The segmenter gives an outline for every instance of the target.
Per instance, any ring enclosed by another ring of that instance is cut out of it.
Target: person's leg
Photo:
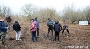
[[[1,35],[2,35],[0,31],[0,38],[1,40]]]
[[[21,35],[21,31],[18,32],[19,37],[18,35],[19,40],[22,40],[20,39]]]
[[[58,32],[56,32],[56,39],[58,36]]]
[[[36,31],[34,31],[34,32],[34,36],[37,42]]]
[[[19,30],[17,33],[17,38],[19,41]]]
[[[66,29],[68,33],[69,35],[69,31],[70,30]]]
[[[55,33],[55,42],[56,40],[56,31]]]
[[[2,45],[3,45],[7,44],[5,43],[6,41],[6,32],[2,32]]]
[[[18,40],[18,32],[16,30],[16,40]]]
[[[62,34],[63,35],[65,29],[63,29]]]
[[[48,28],[48,32],[47,37],[49,37],[50,28]]]
[[[34,43],[34,31],[32,31],[32,40]]]
[[[51,28],[52,35],[53,37],[53,28]]]
[[[39,28],[37,28],[37,35],[39,38]]]
[[[57,32],[58,42],[59,40],[59,32]]]

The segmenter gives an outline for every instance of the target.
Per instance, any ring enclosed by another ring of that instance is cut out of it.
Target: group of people
[[[48,30],[47,37],[49,37],[50,30],[52,33],[52,37],[53,35],[53,29],[55,33],[55,37],[54,40],[56,41],[57,36],[58,38],[58,42],[59,40],[59,34],[61,30],[63,30],[62,33],[63,34],[65,29],[66,31],[67,29],[68,35],[69,33],[68,26],[66,25],[65,24],[62,29],[62,26],[57,19],[54,24],[54,21],[49,18],[47,22]],[[37,20],[37,16],[35,19],[31,19],[31,23],[30,30],[32,36],[32,40],[33,42],[38,41],[36,40],[40,37],[39,30],[40,26],[39,25],[39,21]],[[5,44],[6,39],[4,38],[6,38],[6,34],[8,29],[9,28],[7,22],[6,24],[4,18],[1,18],[0,16],[0,39],[2,40],[2,44],[5,45],[6,43]],[[15,21],[15,23],[13,25],[13,30],[17,31],[16,32],[16,40],[22,40],[20,39],[21,35],[21,27],[19,23],[17,22],[19,21]],[[35,39],[34,40],[34,38],[35,38]]]
[[[35,42],[36,39],[37,42],[37,38],[40,37],[39,32],[39,20],[38,22],[37,18],[33,19],[31,19],[31,27],[30,28],[32,29],[30,29],[32,36],[32,41]],[[37,35],[36,37],[36,33],[37,31]],[[35,37],[35,41],[34,38],[34,36]]]
[[[63,27],[63,29],[62,26],[57,19],[54,24],[54,21],[49,18],[48,17],[47,26],[48,26],[48,30],[47,37],[49,37],[50,30],[52,33],[52,37],[53,35],[53,29],[55,33],[55,37],[54,40],[56,41],[57,36],[58,38],[58,42],[59,40],[59,34],[62,29],[62,35],[63,35],[64,31],[64,30],[68,30],[67,31],[69,35],[68,25],[67,27],[66,23]],[[37,38],[40,37],[39,34],[39,23],[36,17],[35,19],[31,19],[31,29],[30,30],[32,34],[32,41],[35,42],[34,38],[34,36],[37,42]],[[37,31],[37,36],[36,34]]]
[[[59,34],[62,29],[62,36],[64,32],[64,30],[67,30],[68,34],[69,34],[68,26],[65,24],[64,23],[63,29],[62,26],[57,19],[54,24],[54,22],[52,22],[54,21],[49,18],[47,23],[48,28],[48,32],[47,36],[48,38],[50,30],[52,33],[52,37],[53,35],[53,29],[55,33],[55,36],[54,41],[55,39],[55,42],[57,37],[59,42],[60,41],[59,38]]]
[[[6,18],[2,17],[0,17],[0,38],[2,42],[2,45],[5,45],[6,43],[6,38],[7,30],[9,29],[9,25],[10,21],[6,21],[10,19],[6,19],[7,17]],[[16,32],[16,40],[22,40],[20,39],[21,33],[21,28],[18,22],[19,21],[15,21],[14,25],[13,23],[13,28]]]

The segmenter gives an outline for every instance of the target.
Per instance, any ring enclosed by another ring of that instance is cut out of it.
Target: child
[[[60,21],[55,21],[54,27],[55,35],[55,40],[56,42],[56,37],[58,37],[58,42],[59,40],[59,32],[61,31],[62,27],[60,23],[58,22]]]

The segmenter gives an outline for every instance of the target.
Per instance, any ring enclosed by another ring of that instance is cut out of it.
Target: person
[[[1,35],[2,45],[5,45],[6,43],[6,35],[8,27],[8,25],[4,23],[4,19],[2,18],[1,17],[0,24],[0,29]]]
[[[39,32],[39,20],[38,22],[37,17],[35,18],[37,30],[37,37],[40,37]]]
[[[90,24],[90,18],[87,18],[88,24]]]
[[[48,20],[47,24],[48,28],[48,32],[47,37],[49,36],[50,29],[52,33],[52,37],[53,35],[53,28],[54,24],[53,19],[52,21],[49,17]]]
[[[16,32],[16,40],[22,40],[20,39],[21,33],[21,28],[18,22],[19,21],[15,21],[14,25],[13,23],[13,28]]]
[[[67,30],[68,34],[69,34],[68,26],[65,24],[67,23],[65,23],[62,30],[62,36],[64,32],[64,30]]]
[[[2,22],[2,21],[0,16],[0,26]],[[1,40],[1,35],[2,35],[0,30],[0,38]]]
[[[35,19],[31,19],[31,29],[30,30],[32,34],[32,41],[35,42],[34,38],[34,36],[37,42],[36,32],[37,28],[36,27],[36,21],[33,20]]]
[[[58,37],[58,42],[59,40],[59,34],[62,28],[61,23],[60,25],[59,21],[56,20],[54,26],[55,35],[55,39],[54,39],[56,42],[56,37]]]

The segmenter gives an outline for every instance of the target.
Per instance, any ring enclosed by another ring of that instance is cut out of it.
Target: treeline
[[[6,6],[0,6],[0,16],[4,17],[12,15],[11,13],[12,13],[10,8]]]
[[[0,16],[4,16],[5,17],[10,15],[11,16],[15,16],[16,19],[25,20],[30,20],[32,18],[38,17],[38,20],[41,22],[46,22],[48,18],[50,18],[54,20],[59,20],[60,21],[72,23],[77,22],[81,20],[87,20],[87,18],[90,18],[90,6],[88,6],[82,9],[75,9],[75,7],[74,6],[70,6],[66,7],[65,8],[62,12],[63,14],[62,15],[59,13],[53,8],[39,8],[34,5],[30,4],[27,4],[23,6],[20,13],[15,15],[13,14],[12,13],[10,8],[5,6],[0,6]]]
[[[75,22],[87,20],[89,17],[90,19],[90,6],[87,7],[83,9],[79,9],[75,10],[76,9],[72,6],[70,7],[65,8],[63,14],[62,18],[64,22],[66,21],[67,22],[74,23]]]

